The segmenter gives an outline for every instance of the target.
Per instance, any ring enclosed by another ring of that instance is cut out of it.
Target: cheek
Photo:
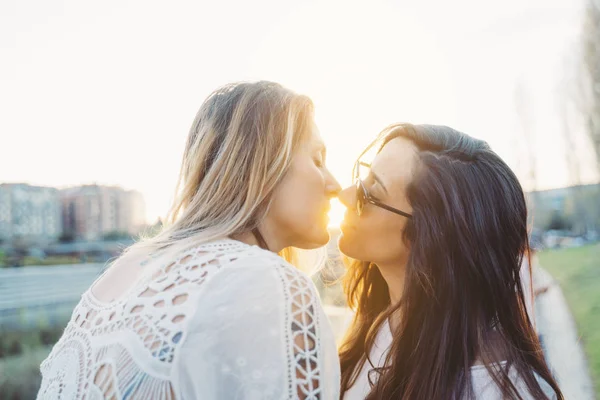
[[[320,217],[324,210],[325,196],[324,179],[319,171],[309,165],[293,165],[277,190],[272,209],[279,219],[285,219],[287,223],[290,223],[298,227],[311,226],[315,224],[315,219]]]
[[[298,211],[297,215],[307,218],[313,218],[323,211],[325,200],[325,184],[321,172],[312,165],[308,165],[303,168],[296,169],[291,177],[290,182],[291,190],[289,190],[288,200],[293,204]]]

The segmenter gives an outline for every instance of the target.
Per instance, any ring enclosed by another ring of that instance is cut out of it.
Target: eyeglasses
[[[355,167],[356,195],[356,212],[358,216],[361,216],[363,210],[366,203],[370,203],[371,204],[407,218],[412,218],[412,215],[380,202],[372,197],[369,192],[360,178],[360,171],[359,173],[360,166],[370,168],[370,164],[358,161]]]

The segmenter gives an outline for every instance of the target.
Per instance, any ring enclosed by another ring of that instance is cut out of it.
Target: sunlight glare
[[[339,227],[344,218],[344,214],[347,208],[336,198],[331,200],[331,208],[328,214],[329,218],[329,227]]]

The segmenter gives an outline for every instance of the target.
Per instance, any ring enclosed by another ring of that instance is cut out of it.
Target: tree
[[[569,182],[572,186],[569,201],[570,206],[569,215],[572,222],[571,227],[576,234],[584,234],[587,230],[590,215],[585,203],[581,177],[582,164],[581,159],[581,143],[584,135],[581,130],[582,123],[581,104],[581,98],[578,94],[579,88],[573,88],[572,83],[577,77],[580,72],[571,58],[565,58],[564,65],[564,79],[560,82],[558,87],[557,106],[561,124],[560,129],[564,145],[564,155],[569,176]]]
[[[600,1],[596,0],[588,0],[586,6],[584,17],[580,58],[582,63],[578,88],[579,92],[579,105],[585,121],[585,127],[587,135],[591,142],[596,158],[597,169],[600,173]]]
[[[571,222],[559,211],[555,210],[547,227],[548,230],[570,230],[572,226]]]
[[[520,169],[526,169],[527,187],[528,190],[535,192],[537,188],[537,148],[535,138],[535,118],[531,107],[532,105],[531,97],[525,85],[523,80],[519,80],[516,85],[514,93],[515,109],[521,128],[521,134],[518,138],[518,146],[523,147],[522,152],[523,156],[519,157],[518,162]]]
[[[131,237],[130,233],[118,231],[114,231],[108,233],[103,236],[103,240],[112,241],[126,239],[130,239]]]
[[[538,223],[534,216],[541,205],[538,196],[537,189],[538,185],[537,166],[537,149],[535,137],[535,120],[532,107],[532,102],[530,94],[526,87],[523,79],[519,79],[514,89],[514,99],[516,115],[520,126],[520,134],[517,135],[515,146],[518,150],[517,169],[519,172],[524,174],[525,181],[524,186],[529,193],[528,198],[528,206],[530,219],[528,223],[534,225]]]

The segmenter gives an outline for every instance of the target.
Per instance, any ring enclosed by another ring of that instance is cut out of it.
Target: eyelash
[[[373,194],[373,192],[372,188],[368,188],[370,189],[367,189],[369,193],[369,197],[370,197],[375,200],[379,200],[378,197]]]
[[[368,191],[369,189],[369,194],[372,199],[379,201],[380,200],[377,195],[376,197],[373,193],[373,183],[375,182],[372,182],[369,186]],[[370,176],[366,179],[373,179]],[[368,180],[365,180],[365,184],[366,182]]]

